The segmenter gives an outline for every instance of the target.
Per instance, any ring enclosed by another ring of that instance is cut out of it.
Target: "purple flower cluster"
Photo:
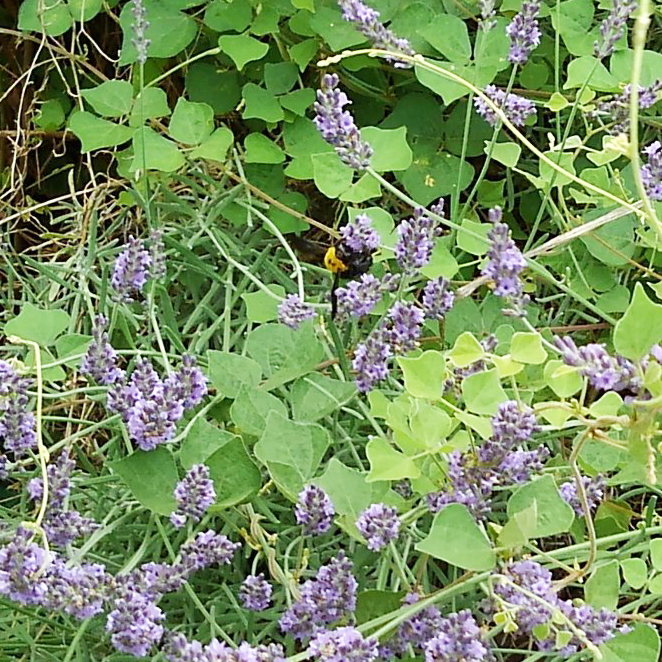
[[[662,201],[662,142],[656,141],[646,147],[643,151],[647,157],[648,163],[641,167],[641,175],[644,187],[649,198],[656,201]]]
[[[330,528],[335,512],[334,506],[326,492],[317,486],[312,484],[305,487],[298,495],[298,500],[295,510],[296,521],[303,526],[304,532],[309,535],[318,535],[327,532]]]
[[[360,514],[356,522],[356,526],[359,532],[366,538],[367,546],[370,550],[377,551],[385,547],[391,542],[397,539],[401,525],[401,521],[397,514],[397,510],[393,507],[380,503],[372,504]]]
[[[303,322],[314,317],[315,313],[314,308],[301,300],[297,294],[291,294],[286,296],[278,308],[278,318],[281,323],[293,329],[297,329]]]
[[[531,439],[533,435],[539,428],[533,412],[529,407],[521,408],[516,401],[508,401],[499,405],[498,410],[492,420],[492,435],[478,450],[476,454],[472,452],[462,453],[455,451],[448,456],[448,490],[427,494],[428,507],[436,513],[449,503],[461,503],[478,519],[482,519],[491,511],[493,490],[498,486],[504,486],[526,482],[534,471],[540,471],[544,462],[548,456],[548,451],[543,445],[534,450],[526,450],[520,447]]]
[[[370,145],[363,141],[351,115],[348,111],[343,110],[344,106],[351,103],[346,94],[337,88],[339,77],[335,74],[325,74],[322,80],[321,88],[317,92],[317,100],[314,105],[316,115],[314,119],[314,123],[324,139],[333,146],[341,160],[355,170],[365,170],[369,165],[373,151]]]
[[[555,336],[554,341],[556,347],[560,350],[562,359],[567,365],[577,367],[581,375],[587,377],[592,386],[599,390],[628,391],[638,392],[642,386],[642,379],[637,373],[637,366],[627,359],[621,356],[611,356],[603,344],[593,343],[578,347],[570,336],[561,337]]]
[[[42,525],[50,544],[61,547],[66,546],[78,538],[89,535],[98,525],[91,519],[83,516],[75,510],[70,510],[65,506],[71,490],[71,482],[70,477],[75,465],[74,461],[70,458],[68,451],[64,451],[58,458],[57,462],[49,464],[47,468],[49,491],[49,498]],[[28,481],[27,490],[31,499],[35,501],[41,501],[43,493],[43,482],[41,477]]]
[[[182,365],[178,371],[170,373],[164,380],[160,378],[149,360],[139,358],[129,379],[114,383],[109,390],[107,400],[107,407],[110,411],[120,413],[128,429],[130,436],[142,450],[150,450],[174,437],[177,423],[186,411],[200,403],[207,392],[207,384],[206,379],[191,357],[185,356],[182,360]]]
[[[187,641],[184,635],[168,632],[165,638],[164,654],[167,662],[285,662],[284,652],[280,644],[275,644],[252,646],[244,641],[237,648],[233,648],[224,643],[214,639],[208,644],[204,646],[199,641]]]
[[[506,94],[505,91],[493,85],[487,85],[483,90],[486,96],[498,106],[515,126],[524,126],[527,118],[536,114],[535,104],[531,101],[523,97],[513,93]],[[499,117],[482,98],[476,96],[474,100],[476,110],[492,127],[496,126],[499,121]]]
[[[481,662],[488,659],[489,651],[483,640],[481,631],[469,610],[463,610],[457,613],[452,613],[440,620],[436,635],[425,644],[425,662]]]
[[[604,493],[606,486],[606,480],[600,473],[593,477],[582,476],[582,485],[588,504],[590,510],[594,510],[604,497]],[[562,483],[558,489],[560,495],[573,509],[578,516],[585,515],[578,493],[577,484],[575,480]]]
[[[110,633],[112,645],[119,651],[142,657],[147,656],[152,647],[159,643],[163,635],[164,629],[161,623],[165,618],[165,614],[151,599],[138,592],[132,592],[127,597],[117,598],[114,602],[114,609],[109,613],[106,624],[106,630]]]
[[[611,96],[605,100],[597,102],[595,110],[589,115],[592,117],[605,117],[608,122],[613,123],[608,132],[615,135],[622,133],[627,133],[629,130],[629,108],[631,93],[631,85],[628,83],[620,94]],[[662,89],[662,81],[658,80],[648,86],[639,86],[638,100],[640,109],[646,109],[650,108],[657,103],[658,98],[658,94]]]
[[[206,511],[217,500],[213,480],[210,479],[210,470],[205,464],[196,464],[189,469],[184,478],[175,486],[174,495],[177,505],[177,510],[170,515],[170,521],[177,528],[182,528],[188,517],[195,521],[199,521]]]
[[[540,44],[541,32],[539,28],[537,17],[540,11],[540,4],[539,0],[524,0],[521,11],[514,16],[512,20],[506,28],[506,33],[510,39],[509,61],[515,64],[524,65],[529,58],[532,51]]]
[[[439,631],[443,618],[438,608],[433,605],[424,608],[400,624],[393,638],[389,643],[393,653],[401,656],[411,647],[422,650],[426,643],[436,635]],[[403,604],[408,605],[414,604],[420,600],[420,596],[416,593],[408,593],[403,600]]]
[[[431,258],[434,245],[434,238],[441,235],[441,226],[428,216],[424,208],[416,208],[412,218],[401,221],[397,227],[398,239],[394,248],[395,257],[399,265],[406,274],[410,274],[428,264]]]
[[[617,41],[623,36],[627,21],[630,15],[637,6],[636,0],[614,0],[612,9],[608,15],[603,21],[600,26],[600,31],[601,39],[596,41],[594,45],[594,54],[596,58],[602,59],[612,54]]]
[[[588,641],[597,646],[613,638],[618,632],[616,614],[606,609],[597,610],[585,604],[575,605],[572,601],[560,599],[553,588],[551,572],[536,562],[526,560],[513,563],[504,569],[503,576],[507,581],[498,581],[495,586],[495,594],[506,603],[505,608],[509,611],[515,609],[515,620],[520,629],[530,635],[537,626],[548,625],[550,630],[546,637],[540,639],[538,630],[535,637],[536,644],[541,651],[554,651],[557,632],[564,631],[554,613],[559,612],[585,634]],[[568,656],[582,649],[584,643],[574,634],[567,644],[557,652],[563,656]],[[519,587],[529,592],[524,593]]]
[[[80,369],[81,373],[93,379],[99,384],[110,385],[123,379],[126,373],[117,366],[117,353],[109,343],[107,331],[108,319],[102,315],[97,315],[92,333],[93,339],[81,362]]]
[[[372,638],[364,639],[361,633],[355,628],[348,625],[334,630],[323,630],[317,633],[310,643],[308,652],[322,662],[371,662],[378,657],[378,642]]]
[[[363,34],[377,48],[396,52],[412,56],[416,53],[407,39],[399,38],[379,21],[380,13],[359,0],[338,0],[344,19],[354,24],[357,30]],[[402,68],[412,66],[400,61],[396,58],[388,58],[394,61],[394,66]]]
[[[146,17],[147,13],[144,5],[143,0],[133,0],[131,7],[131,12],[134,18],[134,22],[131,25],[133,36],[131,41],[137,52],[136,60],[139,64],[144,65],[147,59],[147,49],[152,41],[145,36],[150,24]]]
[[[528,298],[523,292],[520,275],[527,265],[526,260],[512,239],[508,225],[502,221],[502,209],[497,206],[490,210],[489,215],[493,225],[488,234],[490,246],[487,256],[487,261],[481,271],[482,275],[492,280],[495,285],[494,294],[507,300],[511,307],[510,313],[520,316],[524,314],[524,307],[528,302]]]
[[[450,310],[453,306],[455,301],[455,294],[450,288],[449,282],[442,277],[429,280],[424,287],[422,298],[422,304],[424,309],[425,317],[429,319],[434,319],[441,320]]]
[[[246,577],[242,583],[239,595],[244,608],[254,611],[262,611],[268,608],[270,604],[273,588],[265,579],[261,572],[259,575],[250,575]]]
[[[16,457],[21,457],[37,445],[36,423],[34,414],[27,409],[29,399],[27,391],[31,381],[17,374],[10,364],[4,361],[0,361],[0,440],[3,444],[5,451],[12,451]]]
[[[127,303],[133,302],[136,293],[141,292],[149,277],[149,272],[152,262],[151,256],[141,240],[130,236],[126,247],[118,256],[115,261],[111,278],[111,285],[117,300]]]
[[[315,579],[308,580],[302,585],[299,598],[283,615],[280,620],[281,630],[299,640],[307,639],[314,636],[321,628],[338,620],[354,611],[356,607],[357,582],[352,573],[352,564],[341,551],[339,555],[319,570]]]
[[[379,247],[380,239],[379,235],[373,226],[370,217],[366,214],[359,214],[340,229],[340,234],[344,244],[353,252],[359,253],[366,252],[373,252]]]
[[[369,314],[381,299],[383,290],[381,281],[371,274],[363,274],[359,280],[350,281],[345,287],[338,287],[336,290],[337,304],[337,315],[339,320],[343,320],[349,317],[361,317]]]

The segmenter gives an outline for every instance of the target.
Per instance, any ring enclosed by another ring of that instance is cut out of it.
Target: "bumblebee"
[[[367,272],[373,264],[372,254],[368,251],[360,252],[352,251],[342,242],[326,247],[322,244],[298,237],[295,237],[292,243],[302,256],[312,262],[322,262],[326,269],[334,275],[330,294],[332,313],[332,318],[336,316],[337,310],[337,300],[336,291],[342,280],[351,280]]]

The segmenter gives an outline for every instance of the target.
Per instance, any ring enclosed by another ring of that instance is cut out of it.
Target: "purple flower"
[[[504,485],[513,484],[522,484],[528,481],[533,473],[541,471],[544,466],[544,462],[549,458],[549,452],[546,447],[542,446],[534,450],[528,450],[516,449],[507,454],[501,461],[498,466],[497,471],[499,475],[499,482]]]
[[[117,367],[117,353],[109,343],[106,329],[108,321],[104,315],[98,315],[95,320],[95,324],[92,333],[93,339],[81,363],[80,369],[81,373],[90,377],[100,384],[109,385],[123,379],[125,372]]]
[[[264,576],[261,572],[259,575],[250,575],[246,577],[242,583],[239,595],[243,606],[247,609],[255,611],[261,611],[267,609],[270,605],[273,588],[264,578]]]
[[[442,320],[448,311],[453,307],[455,299],[455,294],[449,287],[449,282],[442,277],[429,280],[426,284],[423,292],[422,301],[425,317],[429,319],[433,319]]]
[[[133,34],[131,41],[137,52],[136,60],[140,65],[144,65],[147,59],[147,51],[151,41],[145,36],[150,24],[146,17],[147,13],[144,5],[143,0],[133,0],[131,7],[131,12],[134,18],[134,20],[131,26]]]
[[[653,200],[658,201],[662,201],[662,143],[655,141],[649,145],[643,150],[648,159],[648,163],[641,167],[641,176],[647,195]]]
[[[0,438],[6,451],[12,451],[18,458],[37,445],[36,422],[33,412],[27,411],[28,401],[27,390],[31,381],[18,375],[9,363],[0,360]]]
[[[336,292],[338,311],[338,318],[343,319],[350,317],[361,317],[370,313],[381,299],[382,293],[382,285],[381,281],[371,274],[363,274],[359,280],[350,281],[345,287],[337,287]]]
[[[141,657],[147,656],[154,645],[158,644],[165,630],[161,624],[165,617],[162,611],[149,599],[139,593],[135,592],[128,597],[115,600],[113,610],[109,613],[106,624],[106,629],[111,635],[111,642],[118,651]]]
[[[205,464],[196,464],[189,469],[184,478],[175,486],[174,495],[177,505],[177,511],[171,515],[171,521],[176,528],[182,528],[187,516],[195,521],[199,521],[206,511],[216,500],[216,495],[213,482],[210,478],[210,470]]]
[[[606,485],[605,477],[599,474],[593,477],[582,476],[582,484],[588,504],[590,510],[594,510],[604,497],[604,492]],[[561,484],[558,489],[560,495],[573,509],[578,516],[584,516],[585,514],[578,493],[576,481],[572,480]]]
[[[340,235],[345,245],[353,252],[361,253],[364,252],[373,252],[379,247],[380,239],[378,232],[374,229],[371,218],[366,214],[359,214],[340,229]]]
[[[163,234],[162,230],[153,230],[149,236],[151,264],[150,271],[150,277],[153,279],[159,279],[164,277],[167,273],[165,247],[163,240]]]
[[[115,291],[115,295],[118,300],[127,303],[134,301],[134,294],[141,291],[148,279],[148,274],[152,261],[150,254],[145,248],[142,241],[130,236],[126,249],[118,256],[115,261],[111,278],[111,286]]]
[[[516,126],[523,126],[528,117],[536,114],[535,104],[531,101],[523,97],[513,93],[506,94],[506,92],[493,85],[487,85],[483,91],[498,107],[502,109],[507,118]],[[492,127],[496,126],[499,121],[499,117],[497,115],[482,98],[475,96],[474,103],[477,111]]]
[[[389,338],[381,328],[377,328],[366,338],[365,342],[358,345],[355,350],[352,367],[357,374],[356,383],[358,390],[363,393],[370,391],[376,383],[387,378],[389,372],[388,367],[388,361],[394,355]]]
[[[330,528],[335,512],[332,502],[326,492],[317,486],[312,484],[305,487],[298,495],[298,500],[295,510],[295,515],[297,522],[302,525],[305,533],[309,535],[318,535],[327,532]]]
[[[522,4],[522,8],[520,12],[514,16],[512,20],[506,28],[506,33],[510,39],[509,62],[521,65],[526,63],[531,53],[540,44],[541,33],[537,20],[540,9],[540,4],[539,0],[525,0]]]
[[[527,406],[521,407],[517,401],[511,400],[500,404],[495,415],[490,419],[493,433],[492,438],[500,444],[505,444],[508,450],[517,444],[526,442],[540,429],[533,410]]]
[[[351,115],[348,111],[343,110],[344,106],[351,103],[345,93],[336,89],[340,78],[335,74],[325,74],[322,80],[321,88],[317,92],[317,100],[314,105],[316,115],[314,119],[314,123],[324,139],[335,148],[337,153],[341,160],[352,168],[358,170],[365,170],[369,165],[373,151],[369,144],[363,141]]]
[[[85,620],[103,611],[103,605],[107,598],[111,577],[107,573],[104,566],[100,564],[85,564],[68,566],[62,559],[56,558],[48,569],[45,578],[48,585],[48,592],[44,606],[55,611],[62,611],[80,620]]]
[[[173,438],[176,431],[176,423],[181,417],[183,413],[183,407],[180,401],[167,398],[163,388],[159,387],[152,392],[151,399],[139,399],[130,410],[127,417],[127,426],[130,436],[143,451],[153,450],[157,446]]]
[[[180,549],[180,564],[183,575],[187,576],[200,569],[216,564],[229,564],[235,552],[242,545],[230,541],[225,535],[210,530],[198,533],[194,539],[184,544]]]
[[[596,103],[596,109],[589,115],[592,117],[599,117],[604,116],[608,122],[612,124],[609,133],[616,135],[622,133],[628,133],[629,129],[629,109],[631,93],[631,84],[626,84],[621,93],[617,95],[613,95],[607,99]],[[659,91],[662,90],[662,81],[658,80],[648,86],[639,86],[638,100],[640,109],[647,109],[652,107],[657,101]]]
[[[338,0],[344,19],[354,24],[355,28],[365,36],[376,48],[392,51],[412,56],[416,53],[407,39],[399,38],[379,21],[380,13],[359,0]],[[393,61],[395,67],[402,68],[412,66],[395,58],[389,57],[388,59]]]
[[[561,353],[562,360],[568,365],[579,368],[579,373],[587,378],[596,389],[620,391],[639,391],[642,385],[642,381],[638,374],[635,364],[621,356],[612,357],[606,350],[604,344],[592,343],[578,348],[570,336],[560,337],[556,336],[553,341]]]
[[[315,313],[313,307],[301,301],[298,295],[294,294],[290,294],[285,297],[278,309],[278,318],[281,323],[293,329],[297,329],[303,322],[314,317]]]
[[[434,246],[433,239],[440,234],[440,227],[428,216],[423,208],[416,208],[412,218],[401,221],[397,227],[398,239],[394,248],[396,260],[404,272],[410,274],[428,264],[431,258]]]
[[[425,313],[413,303],[404,303],[398,300],[392,307],[387,315],[387,331],[389,339],[396,353],[406,352],[416,347],[416,342],[420,336],[422,324],[425,318]]]
[[[207,394],[207,380],[202,371],[198,368],[194,357],[187,355],[182,355],[182,363],[178,370],[167,377],[165,381],[166,389],[173,397],[182,403],[184,410],[188,410],[193,408],[199,404]]]
[[[600,31],[601,39],[596,41],[594,45],[594,54],[598,59],[602,59],[612,54],[616,43],[623,35],[628,18],[637,6],[636,0],[614,0],[612,9],[608,15],[603,21],[600,26]]]
[[[397,514],[397,510],[382,503],[371,504],[371,505],[360,514],[356,522],[356,526],[359,532],[366,538],[367,546],[370,550],[377,551],[385,547],[391,542],[397,539],[401,525],[401,521]]]
[[[323,626],[333,623],[355,610],[357,583],[352,573],[352,564],[341,551],[338,556],[320,569],[315,579],[306,581],[301,587],[300,598],[283,615],[279,621],[281,630],[299,640],[310,638]]]
[[[372,638],[364,639],[361,633],[353,627],[345,626],[332,630],[321,630],[310,643],[308,652],[322,662],[371,662],[377,658],[378,652],[378,642]]]
[[[13,539],[6,545],[0,548],[0,594],[6,596],[16,602],[27,605],[37,605],[42,604],[48,591],[48,586],[43,574],[39,577],[34,576],[38,571],[46,569],[51,561],[47,551],[32,541],[32,536],[27,530],[20,528],[15,531]]]
[[[508,300],[512,307],[514,314],[522,315],[524,306],[528,302],[528,298],[523,293],[520,275],[526,266],[526,260],[512,239],[509,227],[502,220],[502,212],[500,207],[494,207],[489,214],[493,225],[488,234],[490,245],[488,253],[488,259],[481,271],[482,275],[492,280],[495,284],[494,294]]]
[[[483,640],[482,633],[470,611],[465,609],[457,613],[452,613],[440,620],[437,634],[425,644],[425,662],[481,662],[489,658],[488,649]]]
[[[392,641],[393,654],[401,655],[406,652],[409,646],[419,649],[423,648],[428,640],[432,639],[438,632],[443,619],[439,610],[436,606],[432,605],[421,610],[411,617],[400,624]],[[420,600],[420,596],[415,593],[408,593],[402,603],[408,605],[414,604]]]
[[[479,4],[481,15],[481,20],[479,20],[479,25],[482,31],[486,33],[496,27],[497,22],[495,16],[496,16],[495,7],[495,0],[479,0]]]

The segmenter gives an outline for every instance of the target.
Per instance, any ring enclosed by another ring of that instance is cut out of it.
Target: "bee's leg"
[[[335,319],[337,312],[337,298],[336,291],[339,285],[339,274],[337,271],[334,275],[332,287],[330,296],[331,300],[331,315],[332,319]]]

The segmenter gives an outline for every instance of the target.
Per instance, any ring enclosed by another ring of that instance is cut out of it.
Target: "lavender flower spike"
[[[378,328],[371,333],[364,342],[357,345],[351,367],[357,372],[356,383],[358,390],[363,393],[370,391],[374,386],[376,382],[386,379],[389,373],[388,362],[393,355],[393,351],[387,335],[383,329]]]
[[[599,474],[594,477],[582,476],[582,484],[588,505],[590,510],[594,510],[600,501],[603,499],[606,482],[604,476]],[[558,489],[560,495],[573,509],[578,516],[584,516],[585,514],[578,493],[576,480],[572,480],[561,484]]]
[[[425,286],[422,297],[422,302],[426,318],[441,320],[453,306],[455,299],[455,295],[453,291],[449,289],[449,282],[442,277],[428,281]]]
[[[594,54],[596,58],[601,59],[607,57],[613,53],[616,43],[623,35],[628,18],[637,6],[636,0],[614,0],[612,9],[609,14],[603,21],[600,26],[600,31],[601,39],[596,41],[594,45]]]
[[[116,364],[118,354],[108,342],[108,336],[106,329],[108,321],[104,315],[98,315],[95,320],[95,324],[92,333],[93,339],[81,363],[80,369],[81,373],[92,378],[99,384],[110,385],[122,379],[125,373]]]
[[[398,239],[394,248],[396,260],[405,273],[412,273],[428,264],[431,258],[434,245],[433,241],[441,232],[441,227],[428,216],[423,208],[416,208],[413,218],[401,221],[397,228]]]
[[[351,115],[348,111],[343,110],[344,106],[351,103],[346,94],[337,88],[339,77],[335,74],[327,74],[323,77],[321,86],[317,93],[317,100],[314,105],[316,115],[314,119],[314,123],[324,139],[335,148],[337,153],[341,160],[352,168],[360,171],[366,169],[369,165],[373,151],[370,145],[363,141]]]
[[[111,278],[111,285],[114,290],[117,299],[126,303],[134,301],[133,294],[141,291],[147,281],[152,260],[149,252],[145,249],[142,241],[130,236],[126,249],[118,256],[115,261]]]
[[[382,503],[377,503],[371,505],[361,513],[356,522],[356,526],[359,531],[367,540],[367,547],[373,551],[377,551],[388,545],[392,541],[396,540],[399,534],[401,523],[395,508],[386,505]]]
[[[244,607],[253,611],[262,611],[268,608],[271,601],[272,587],[264,578],[264,576],[261,572],[259,575],[250,575],[246,577],[241,586],[240,593],[240,598]]]
[[[377,48],[385,50],[394,51],[411,56],[416,55],[408,39],[399,38],[379,21],[380,13],[359,0],[338,0],[344,19],[354,24],[355,28],[365,36]],[[412,65],[402,62],[395,58],[388,58],[393,60],[395,67],[404,68]]]
[[[497,106],[501,108],[510,121],[516,126],[523,126],[528,117],[536,114],[535,106],[533,102],[523,97],[513,93],[506,94],[506,92],[493,85],[487,85],[483,91]],[[497,115],[482,98],[475,96],[474,103],[477,111],[492,127],[496,126],[499,120]]]
[[[19,375],[7,361],[0,361],[0,440],[3,444],[5,451],[12,451],[16,457],[20,457],[36,446],[37,441],[36,426],[36,420],[34,414],[27,410],[29,400],[27,390],[30,384],[30,380]]]
[[[641,167],[641,175],[645,190],[650,199],[656,201],[662,201],[662,143],[655,141],[649,145],[643,150],[648,159],[648,163]]]
[[[305,533],[309,535],[318,535],[326,532],[330,529],[333,518],[335,514],[335,509],[329,497],[324,490],[315,485],[308,485],[298,494],[298,500],[295,510],[295,516],[298,523],[302,525]]]
[[[147,51],[150,44],[151,40],[146,37],[146,32],[150,25],[146,18],[146,9],[142,0],[133,0],[131,8],[131,12],[134,18],[134,21],[131,26],[134,35],[131,41],[137,52],[136,60],[140,65],[145,64],[147,57]]]
[[[371,662],[377,659],[378,653],[378,641],[373,638],[364,639],[361,633],[355,627],[345,626],[332,630],[324,630],[318,633],[310,643],[309,652],[320,662]]]
[[[379,247],[380,239],[379,235],[373,226],[370,217],[366,214],[359,214],[340,229],[340,235],[345,245],[353,252],[359,253],[366,252],[373,252]]]
[[[177,503],[177,511],[171,515],[171,521],[176,528],[181,528],[185,522],[187,516],[198,522],[208,508],[216,501],[216,495],[213,482],[210,478],[209,468],[203,464],[196,464],[191,467],[182,481],[178,482],[174,491],[174,496]]]
[[[521,11],[515,15],[511,22],[506,28],[506,33],[510,39],[509,61],[512,63],[522,65],[526,63],[531,53],[540,44],[541,33],[537,19],[540,9],[540,0],[524,0]]]
[[[359,280],[350,281],[345,287],[338,287],[336,290],[338,313],[338,319],[344,319],[351,316],[359,318],[370,313],[381,299],[382,293],[382,285],[381,281],[371,274],[363,274]]]
[[[296,329],[305,321],[314,317],[315,313],[314,309],[300,299],[298,295],[291,294],[286,296],[278,308],[278,317],[279,321],[292,329]]]
[[[482,634],[470,610],[466,609],[457,613],[453,613],[442,619],[438,626],[437,634],[425,644],[425,662],[482,662],[487,660],[489,656],[488,650],[482,639]]]

